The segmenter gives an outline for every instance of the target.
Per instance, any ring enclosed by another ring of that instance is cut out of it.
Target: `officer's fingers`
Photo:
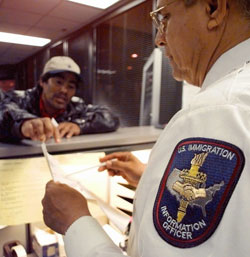
[[[125,161],[129,159],[128,158],[130,154],[129,152],[114,152],[116,153],[112,153],[105,156],[99,159],[100,162],[105,162],[112,159],[117,159]]]
[[[108,172],[109,176],[113,176],[111,177],[115,176],[119,176],[121,174],[117,171],[113,170],[108,170]]]
[[[119,171],[117,169],[116,172],[112,166],[111,161],[108,161],[105,165],[101,165],[98,169],[99,173],[100,172],[107,170],[110,176],[111,174],[112,176]],[[107,163],[109,163],[109,167],[108,168]]]
[[[101,162],[105,162],[109,160],[114,158],[115,154],[116,153],[112,153],[110,154],[109,154],[103,157],[99,158],[100,163]]]
[[[130,163],[121,161],[115,160],[111,161],[107,161],[106,164],[107,169],[109,169],[117,171],[124,173],[130,172],[131,169],[129,164]]]
[[[101,172],[107,170],[107,169],[106,165],[103,165],[99,167],[98,170],[99,171]]]
[[[112,153],[105,156],[99,159],[100,162],[105,162],[109,160],[117,158],[117,159],[121,157],[122,155],[123,157],[123,153],[121,152],[114,152],[116,153]]]

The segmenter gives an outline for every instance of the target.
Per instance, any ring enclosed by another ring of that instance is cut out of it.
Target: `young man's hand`
[[[80,134],[80,128],[77,124],[70,122],[63,122],[59,124],[58,128],[60,135],[60,137],[72,138],[70,137],[78,135]]]
[[[52,137],[54,137],[56,142],[60,142],[60,138],[61,138],[58,128],[54,126],[52,122],[51,123],[51,119],[46,117],[47,118],[38,118],[26,120],[22,123],[21,128],[21,132],[24,137],[32,139],[32,140],[45,141],[51,138]]]

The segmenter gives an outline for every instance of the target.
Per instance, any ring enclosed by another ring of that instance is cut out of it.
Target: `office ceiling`
[[[104,10],[75,3],[64,0],[0,0],[0,31],[2,32],[15,33],[30,36],[34,36],[48,38],[55,42],[60,39],[77,30],[99,16]],[[0,65],[14,64],[18,63],[41,49],[40,47],[29,46],[17,44],[12,44],[0,42]]]

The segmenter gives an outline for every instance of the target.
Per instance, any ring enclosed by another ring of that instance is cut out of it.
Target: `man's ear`
[[[40,77],[39,82],[39,84],[42,89],[44,85],[44,83]]]
[[[212,30],[216,28],[222,24],[224,20],[227,15],[228,11],[228,0],[207,0],[207,6],[206,10],[209,17],[208,25],[207,25],[209,30]]]

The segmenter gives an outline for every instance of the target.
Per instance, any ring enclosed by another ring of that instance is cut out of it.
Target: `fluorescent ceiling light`
[[[42,38],[38,37],[26,36],[23,35],[10,33],[0,32],[0,42],[12,43],[17,44],[29,45],[34,46],[39,46],[41,47],[47,44],[51,41],[50,39]]]
[[[69,0],[67,1],[75,2],[77,3],[86,5],[102,9],[105,9],[119,1],[121,0]]]

